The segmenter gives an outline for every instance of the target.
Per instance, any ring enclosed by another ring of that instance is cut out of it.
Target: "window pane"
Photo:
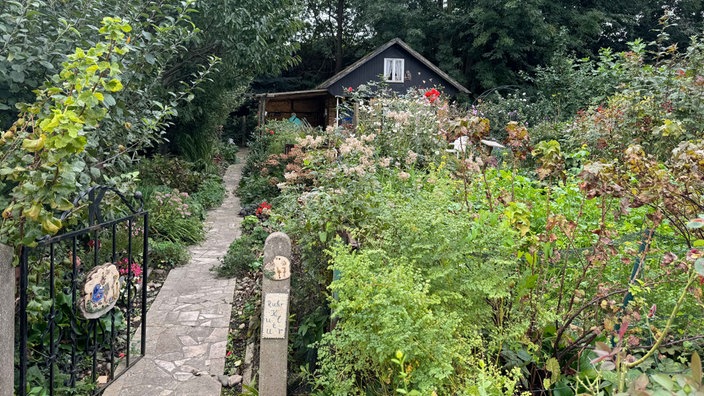
[[[403,81],[403,60],[399,59],[396,59],[394,71],[394,81]]]
[[[392,82],[404,82],[404,60],[396,58],[384,58],[384,80]]]

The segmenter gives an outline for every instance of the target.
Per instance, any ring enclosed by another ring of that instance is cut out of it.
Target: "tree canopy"
[[[128,186],[136,174],[131,172],[131,163],[147,150],[184,130],[192,138],[185,143],[208,141],[197,136],[206,136],[233,109],[233,92],[243,92],[253,77],[264,72],[275,72],[294,63],[294,36],[299,26],[295,1],[250,1],[160,0],[132,2],[106,0],[46,1],[2,1],[0,8],[0,125],[4,131],[0,144],[0,205],[3,209],[1,242],[30,243],[42,233],[54,234],[62,226],[56,212],[67,210],[74,195],[94,184]],[[208,155],[207,148],[197,154]]]
[[[288,75],[310,85],[320,82],[340,68],[340,64],[346,66],[377,46],[395,37],[401,38],[423,55],[464,84],[476,95],[495,87],[526,83],[518,72],[532,72],[536,67],[548,64],[556,54],[572,54],[578,57],[596,58],[600,48],[609,47],[617,51],[627,49],[627,43],[638,38],[648,41],[654,40],[661,16],[669,12],[674,14],[677,26],[670,37],[681,48],[686,48],[690,36],[702,31],[704,4],[694,0],[679,1],[675,4],[642,0],[628,2],[568,0],[554,1],[538,0],[498,2],[490,0],[418,0],[408,1],[392,0],[383,2],[364,0],[306,0],[306,32],[301,41],[302,64]]]

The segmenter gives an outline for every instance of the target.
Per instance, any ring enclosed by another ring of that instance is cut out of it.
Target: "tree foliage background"
[[[106,122],[101,125],[101,134],[109,136],[110,146],[122,145],[136,149],[143,148],[171,126],[173,137],[185,131],[199,133],[220,123],[238,102],[232,93],[244,91],[251,79],[262,73],[275,73],[294,63],[294,51],[298,45],[292,39],[299,26],[297,5],[291,0],[257,1],[160,0],[133,2],[121,2],[108,0],[90,1],[86,0],[62,1],[24,0],[19,1],[4,1],[0,6],[0,124],[5,130],[17,114],[16,103],[33,101],[33,91],[49,80],[69,54],[77,47],[89,47],[97,41],[100,20],[105,16],[119,16],[132,26],[129,44],[131,50],[124,60],[125,88]],[[210,73],[197,90],[190,89],[186,95],[179,95],[198,78],[200,72],[213,66],[218,58],[217,73]],[[159,117],[166,122],[154,124],[154,112],[169,112],[168,117]]]
[[[675,12],[677,26],[671,38],[682,48],[686,48],[689,37],[702,31],[704,4],[695,0],[667,1],[636,0],[627,2],[568,0],[553,1],[541,0],[512,1],[476,0],[391,0],[382,2],[365,0],[305,0],[305,33],[301,38],[301,64],[287,73],[279,83],[286,87],[305,87],[315,85],[386,41],[398,37],[468,87],[475,95],[500,86],[526,84],[519,72],[532,72],[537,66],[549,64],[556,56],[596,57],[600,48],[608,47],[616,51],[627,50],[627,42],[640,38],[647,42],[655,39],[659,19],[667,8]]]
[[[79,0],[65,1],[22,0],[0,2],[0,127],[3,133],[0,143],[0,205],[3,209],[1,242],[33,241],[38,232],[56,233],[61,226],[55,211],[65,210],[75,194],[96,183],[128,187],[135,176],[133,163],[168,140],[190,149],[191,160],[213,160],[213,133],[238,103],[252,78],[264,72],[274,73],[294,63],[295,42],[292,38],[299,26],[295,0],[254,1],[158,0],[137,2]],[[120,25],[106,37],[105,18]],[[60,158],[51,148],[62,150]],[[41,223],[41,227],[29,227],[30,223]]]

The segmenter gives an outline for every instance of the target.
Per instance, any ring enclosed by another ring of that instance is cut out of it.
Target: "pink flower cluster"
[[[118,263],[118,270],[121,275],[126,275],[131,271],[133,278],[139,278],[142,274],[142,269],[140,263],[133,262],[129,266],[129,261],[126,257],[121,259]]]
[[[175,189],[173,193],[167,193],[155,192],[153,199],[157,202],[159,207],[167,207],[172,208],[183,218],[189,217],[192,214],[189,209],[189,205],[182,201],[189,196],[187,192],[179,192]]]

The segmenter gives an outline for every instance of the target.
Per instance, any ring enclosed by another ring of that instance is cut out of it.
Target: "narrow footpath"
[[[205,226],[207,231],[205,242],[190,249],[191,259],[187,265],[172,269],[147,314],[147,328],[146,355],[105,390],[104,396],[143,396],[182,395],[217,396],[221,394],[221,382],[216,378],[224,372],[226,349],[236,279],[217,279],[210,270],[225,254],[232,241],[240,236],[240,202],[233,192],[240,180],[243,166],[246,160],[247,150],[239,150],[238,163],[229,167],[224,176],[227,194],[222,205],[208,213]],[[139,329],[135,334],[137,338],[134,345],[139,345]]]

